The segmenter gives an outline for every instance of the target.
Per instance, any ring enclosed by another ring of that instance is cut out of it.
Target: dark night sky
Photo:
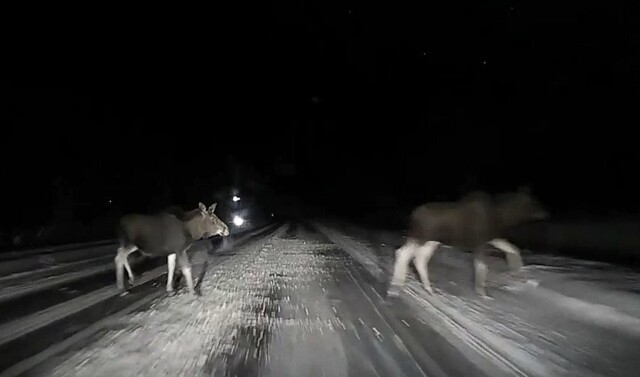
[[[388,2],[289,1],[242,5],[237,9],[156,9],[125,17],[102,10],[66,20],[46,14],[15,22],[12,85],[8,92],[9,118],[3,137],[5,200],[13,215],[52,206],[52,181],[60,176],[73,186],[74,199],[99,208],[111,197],[133,208],[158,200],[162,186],[175,187],[174,200],[191,200],[211,187],[227,183],[228,154],[262,172],[275,192],[292,193],[316,204],[348,205],[359,211],[375,204],[380,193],[396,199],[399,204],[453,198],[470,189],[505,190],[527,183],[556,209],[639,211],[636,165],[640,160],[633,128],[638,126],[640,47],[633,20],[639,15],[632,2],[589,2],[449,1],[404,5]],[[275,174],[277,163],[295,163],[296,176]]]

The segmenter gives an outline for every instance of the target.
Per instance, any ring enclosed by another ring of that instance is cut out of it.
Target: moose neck
[[[185,227],[190,237],[194,240],[198,240],[202,238],[204,234],[201,229],[200,224],[202,220],[200,216],[196,216],[185,222]]]
[[[496,209],[499,221],[501,228],[506,228],[517,225],[526,220],[525,215],[524,217],[519,208],[508,201],[506,201],[498,204]]]

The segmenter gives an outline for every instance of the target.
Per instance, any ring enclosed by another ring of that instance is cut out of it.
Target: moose
[[[522,259],[518,248],[505,239],[505,232],[508,228],[528,221],[545,219],[549,215],[527,187],[522,187],[514,192],[505,193],[492,198],[488,193],[479,191],[469,193],[455,202],[432,202],[421,205],[414,209],[410,216],[406,242],[396,251],[393,275],[388,293],[389,297],[397,295],[404,282],[410,262],[413,261],[424,289],[433,295],[428,272],[428,263],[440,245],[446,245],[462,250],[473,251],[476,294],[487,298],[485,285],[488,271],[487,260],[487,244],[505,253],[508,265],[511,270],[516,270],[522,267]]]
[[[167,257],[168,267],[167,292],[173,291],[173,280],[177,257],[182,273],[186,280],[189,292],[195,294],[190,262],[187,252],[196,240],[208,238],[216,235],[225,236],[229,234],[229,227],[214,214],[217,203],[212,204],[208,209],[202,202],[197,209],[183,212],[180,208],[173,207],[168,211],[153,215],[135,214],[129,214],[122,217],[119,222],[118,233],[119,245],[115,259],[117,287],[124,290],[124,268],[128,272],[130,285],[134,283],[134,276],[128,261],[128,255],[138,250],[147,257]]]

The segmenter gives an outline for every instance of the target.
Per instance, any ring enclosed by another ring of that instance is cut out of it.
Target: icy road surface
[[[402,301],[412,308],[412,312],[427,323],[471,359],[483,358],[507,369],[511,375],[531,376],[640,376],[640,273],[620,266],[550,255],[527,253],[523,254],[525,267],[518,272],[508,273],[504,257],[490,257],[488,293],[493,299],[480,299],[473,291],[472,254],[443,248],[436,253],[429,266],[431,281],[436,294],[431,296],[421,287],[416,274],[410,274]],[[365,229],[345,224],[335,228],[325,228],[325,233],[381,280],[387,280],[393,266],[393,250],[403,242],[399,234],[382,230]],[[472,346],[477,352],[465,350],[465,345]]]
[[[156,299],[150,307],[118,319],[89,341],[40,365],[31,375],[52,376],[459,376],[635,376],[640,368],[640,302],[637,289],[639,274],[596,268],[590,263],[564,259],[550,260],[532,255],[525,256],[526,267],[511,280],[500,259],[492,260],[491,301],[473,295],[469,255],[443,250],[435,256],[431,269],[436,295],[428,295],[411,275],[401,299],[387,300],[383,297],[393,260],[393,238],[380,232],[369,232],[378,240],[345,226],[334,228],[314,224],[325,236],[304,225],[289,224],[272,233],[215,256],[202,282],[202,297],[194,298],[183,291]],[[538,282],[534,287],[522,287],[525,280]]]
[[[253,376],[283,376],[424,375],[380,317],[373,314],[375,310],[360,292],[346,265],[354,262],[333,244],[319,239],[285,227],[270,237],[260,239],[240,247],[209,271],[202,283],[202,296],[196,299],[184,292],[157,300],[149,309],[122,318],[106,333],[85,347],[62,356],[62,362],[39,370],[43,376]]]

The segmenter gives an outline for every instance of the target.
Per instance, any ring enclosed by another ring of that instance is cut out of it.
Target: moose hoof
[[[170,293],[174,291],[173,287],[171,286],[167,286],[166,289],[167,292]]]
[[[135,279],[134,277],[130,277],[128,281],[130,285],[133,285],[135,283]]]
[[[401,290],[401,286],[395,285],[391,285],[388,290],[387,292],[387,296],[390,298],[396,298],[400,296]]]
[[[425,285],[424,288],[429,294],[433,295],[434,293],[434,292],[431,286],[429,285]]]
[[[123,283],[117,283],[117,289],[122,290],[126,289],[125,288]]]
[[[485,289],[476,289],[476,292],[482,299],[487,300],[492,300],[494,299],[490,296],[488,296]]]
[[[533,288],[537,288],[539,285],[539,280],[529,279],[526,281],[526,285]]]

